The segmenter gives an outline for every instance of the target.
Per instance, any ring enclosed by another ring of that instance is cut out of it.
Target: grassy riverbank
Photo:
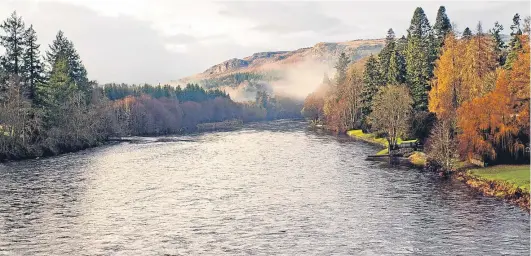
[[[361,130],[351,130],[347,131],[347,135],[354,138],[373,144],[386,147],[375,154],[378,155],[386,155],[389,153],[388,146],[388,141],[384,138],[378,138],[375,134],[369,133],[365,133]],[[417,167],[424,167],[426,164],[426,156],[423,152],[419,152],[415,151],[412,155],[408,157],[409,163]],[[410,142],[414,142],[417,140],[405,140],[405,141],[398,137],[398,144]]]
[[[483,193],[484,195],[493,196],[505,199],[520,206],[528,211],[530,210],[529,200],[530,198],[530,169],[529,165],[502,165],[484,168],[470,169],[457,175],[457,178],[464,181],[468,185]]]

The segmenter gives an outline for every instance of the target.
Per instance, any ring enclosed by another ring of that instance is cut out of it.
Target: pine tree
[[[55,40],[49,46],[50,50],[46,52],[46,59],[48,66],[49,72],[48,76],[50,76],[51,69],[55,64],[59,58],[63,58],[66,60],[68,68],[68,74],[72,80],[77,86],[85,95],[87,98],[90,94],[91,87],[87,76],[87,72],[81,60],[79,55],[76,50],[73,43],[65,37],[63,32],[59,31],[56,36]]]
[[[396,46],[395,45],[395,34],[391,27],[387,33],[385,46],[383,48],[380,52],[378,56],[380,67],[380,72],[383,78],[387,79],[390,66],[390,61]]]
[[[521,51],[522,47],[522,43],[520,37],[522,35],[522,31],[520,27],[520,17],[518,13],[514,15],[513,19],[513,23],[510,27],[512,31],[511,34],[512,38],[509,44],[510,49],[505,63],[504,68],[509,69],[510,69],[518,54]]]
[[[395,85],[404,83],[405,81],[406,67],[405,60],[404,56],[398,51],[396,50],[392,52],[392,53],[389,66],[389,71],[387,75],[387,83],[390,84],[395,84]]]
[[[37,44],[37,36],[32,24],[25,32],[24,36],[25,40],[25,45],[26,47],[23,54],[23,59],[24,63],[22,67],[22,73],[25,80],[26,85],[28,93],[28,97],[31,101],[35,99],[36,92],[36,88],[37,84],[43,82],[43,66],[40,57],[39,44]]]
[[[339,86],[343,84],[346,80],[346,78],[347,68],[350,61],[346,55],[345,53],[341,53],[337,62],[335,66],[336,70],[336,85]]]
[[[444,42],[444,40],[447,34],[452,31],[452,26],[450,21],[446,13],[446,10],[444,6],[440,6],[438,10],[436,20],[433,29],[434,34],[435,38],[437,51],[439,51],[442,46],[443,46]]]
[[[466,27],[464,31],[463,30],[462,38],[465,39],[470,39],[473,35],[470,29],[468,28],[470,27]]]
[[[25,25],[21,17],[17,16],[17,12],[13,12],[10,17],[5,20],[0,26],[3,30],[4,34],[0,36],[0,44],[4,47],[6,51],[5,55],[1,59],[1,63],[4,68],[8,74],[15,75],[21,75],[21,68],[23,64],[24,39]]]
[[[62,56],[59,56],[54,64],[49,76],[47,83],[42,85],[37,88],[38,97],[40,102],[44,105],[49,113],[53,113],[62,103],[66,102],[68,96],[79,89],[76,85],[71,77],[70,78],[69,71],[68,62],[66,58]]]
[[[434,43],[431,28],[428,20],[422,8],[418,7],[415,11],[408,32],[406,55],[406,82],[410,89],[414,103],[414,109],[420,111],[427,110],[428,98],[428,92],[430,89],[429,81],[432,76],[433,64],[435,57],[433,46]]]
[[[371,54],[367,61],[365,65],[365,70],[363,76],[364,87],[363,88],[361,97],[363,108],[362,106],[362,111],[365,116],[369,115],[372,105],[372,100],[374,96],[378,91],[379,87],[385,84],[381,75],[378,60]]]

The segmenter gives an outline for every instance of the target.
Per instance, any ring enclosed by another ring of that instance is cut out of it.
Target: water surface
[[[303,122],[277,121],[247,125],[242,130],[178,137],[186,141],[137,143],[123,143],[45,159],[25,161],[0,165],[0,255],[246,255],[394,255],[401,254],[436,255],[529,255],[529,214],[498,199],[483,197],[460,183],[441,179],[433,174],[410,168],[389,166],[383,163],[366,161],[365,157],[378,149],[370,145],[309,130]]]

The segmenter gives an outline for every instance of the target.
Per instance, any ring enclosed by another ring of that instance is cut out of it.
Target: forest
[[[503,27],[498,21],[487,32],[479,21],[473,31],[467,27],[461,32],[457,30],[457,25],[451,23],[445,7],[441,6],[438,10],[435,23],[431,26],[423,9],[419,7],[415,10],[406,36],[396,38],[393,28],[388,30],[385,45],[380,53],[350,64],[348,55],[342,54],[337,62],[335,75],[331,80],[326,73],[320,87],[306,98],[302,114],[314,123],[323,123],[331,130],[342,133],[348,130],[358,129],[387,138],[389,145],[396,145],[398,139],[418,139],[424,144],[430,163],[444,170],[452,170],[458,161],[480,160],[489,163],[513,163],[529,161],[529,104],[530,78],[529,47],[530,17],[523,19],[518,14],[514,15],[510,28],[510,39],[507,43],[502,38]]]
[[[27,26],[22,18],[14,12],[0,24],[0,44],[6,51],[0,58],[0,161],[46,156],[83,149],[101,144],[112,136],[177,134],[196,131],[199,123],[237,119],[247,122],[271,119],[300,117],[300,110],[303,104],[290,99],[261,92],[257,94],[256,101],[250,102],[234,102],[227,93],[219,90],[207,90],[197,85],[191,84],[185,86],[155,85],[101,84],[88,78],[88,73],[73,43],[62,31],[58,31],[55,39],[42,56],[37,34],[32,25]]]

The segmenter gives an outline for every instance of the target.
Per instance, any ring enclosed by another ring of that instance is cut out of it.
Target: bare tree
[[[406,86],[400,85],[382,86],[373,100],[372,107],[372,111],[368,118],[371,125],[377,132],[385,134],[389,143],[390,149],[397,145],[398,137],[405,135],[407,132],[409,127],[408,122],[412,108],[413,101]]]

